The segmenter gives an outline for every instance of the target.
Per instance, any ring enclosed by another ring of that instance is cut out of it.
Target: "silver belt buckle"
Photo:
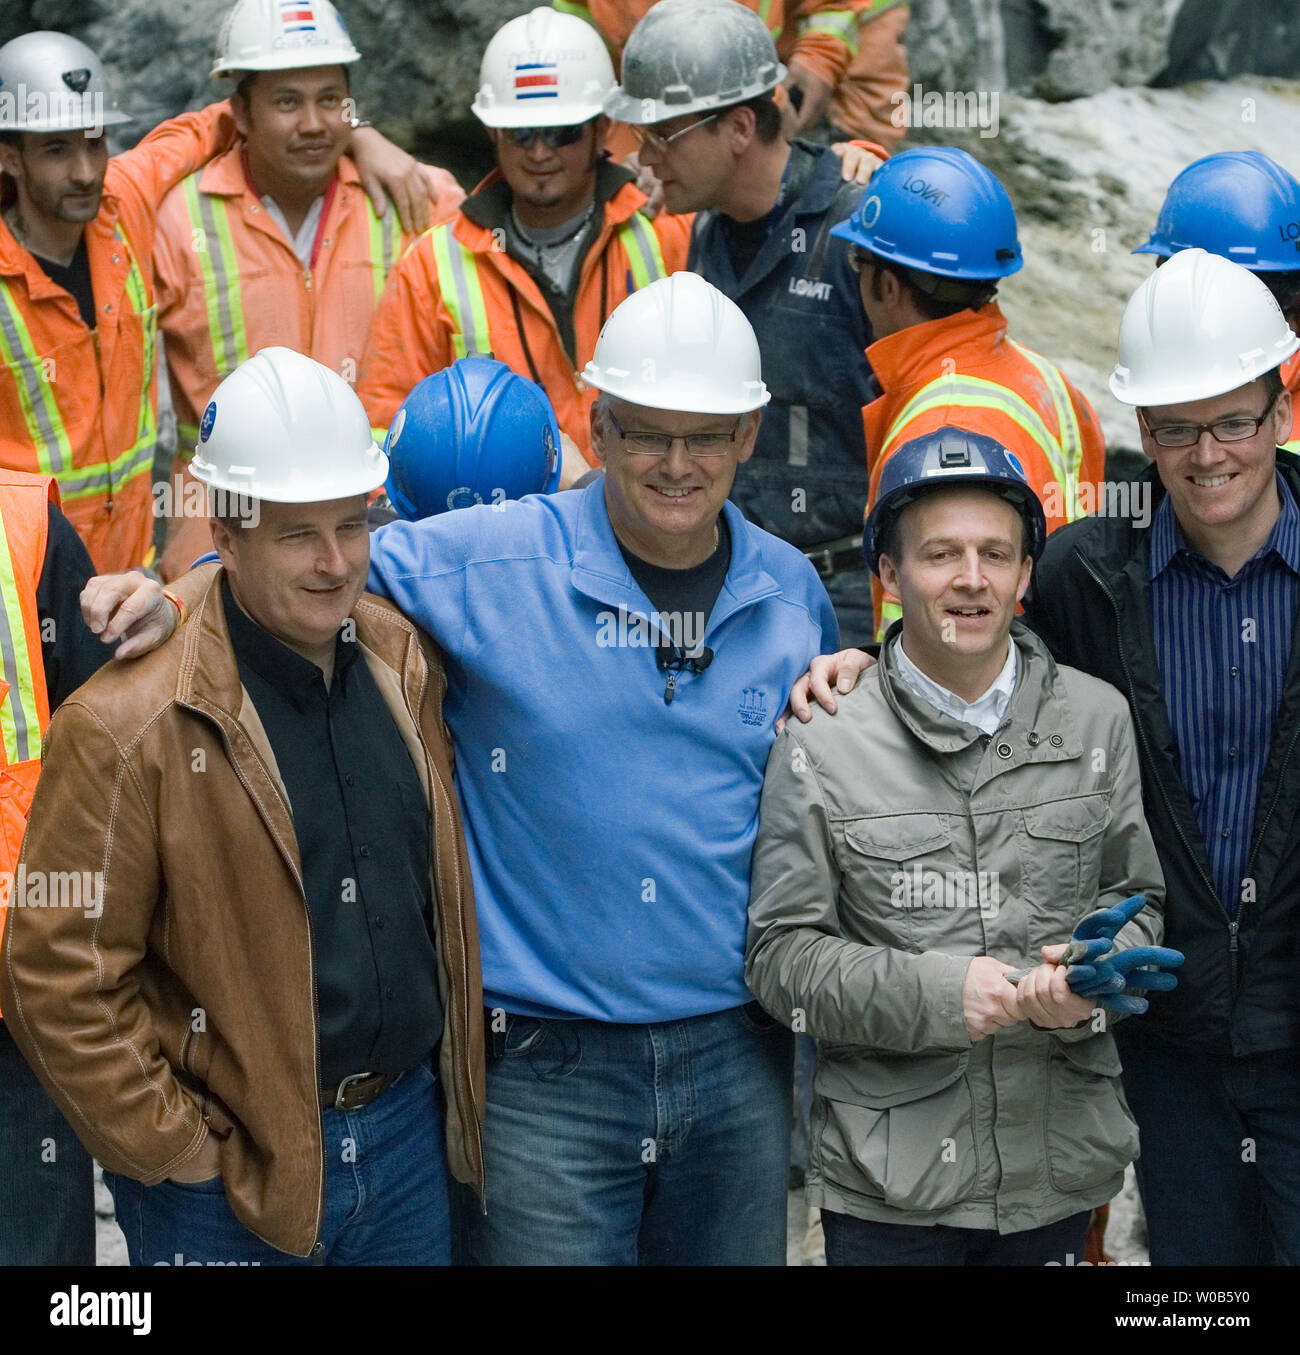
[[[332,1108],[339,1110],[345,1109],[342,1103],[346,1090],[352,1085],[365,1081],[375,1076],[373,1072],[362,1072],[344,1078],[337,1087],[335,1100]]]

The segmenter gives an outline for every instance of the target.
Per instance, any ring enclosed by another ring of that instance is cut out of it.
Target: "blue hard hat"
[[[1217,153],[1201,158],[1184,169],[1171,183],[1156,224],[1147,241],[1132,252],[1168,256],[1187,248],[1200,248],[1258,272],[1300,270],[1300,181],[1263,153],[1248,151]]]
[[[560,434],[555,414],[542,388],[491,358],[470,356],[422,380],[407,396],[389,429],[384,448],[391,462],[385,490],[396,511],[409,522],[452,509],[519,498],[531,493],[555,491],[559,484],[561,452]]]
[[[927,147],[906,151],[888,160],[875,171],[854,214],[833,228],[831,235],[856,244],[878,256],[926,272],[957,279],[986,280],[1000,278],[1015,273],[1024,265],[1012,202],[998,179],[966,151],[949,147]]]
[[[994,438],[953,426],[947,426],[905,442],[886,460],[881,472],[875,503],[865,522],[862,551],[870,568],[877,573],[882,542],[891,523],[906,506],[933,489],[953,487],[985,487],[1010,501],[1018,508],[1027,526],[1030,558],[1037,560],[1043,550],[1047,532],[1042,502],[1029,482],[1018,457]]]

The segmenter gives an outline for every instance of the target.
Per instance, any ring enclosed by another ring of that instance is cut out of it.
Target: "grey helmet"
[[[49,132],[97,129],[130,121],[130,116],[120,111],[105,82],[102,62],[88,46],[70,35],[54,31],[36,31],[22,35],[0,47],[0,131]]]
[[[774,88],[786,77],[786,68],[780,63],[771,34],[759,15],[732,0],[659,0],[637,24],[627,42],[622,56],[621,81],[607,96],[603,110],[610,118],[636,125],[651,124],[681,115],[733,106]]]

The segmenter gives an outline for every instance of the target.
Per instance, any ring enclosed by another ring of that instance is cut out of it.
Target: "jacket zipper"
[[[1106,596],[1115,618],[1117,648],[1124,673],[1133,723],[1149,765],[1156,766],[1139,712],[1132,674],[1124,647],[1122,621],[1118,604],[1113,591],[1076,547],[1075,554],[1089,575]],[[1175,812],[1161,777],[1157,774],[1153,778],[1157,785],[1166,809],[1190,860],[1195,864],[1196,870],[1220,909],[1222,904],[1217,895],[1217,889],[1200,864]],[[1229,941],[1230,979],[1234,998],[1237,986],[1237,937],[1240,913],[1240,906],[1237,918],[1230,920],[1228,929]]]

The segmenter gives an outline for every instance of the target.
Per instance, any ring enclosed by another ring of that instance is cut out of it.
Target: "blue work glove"
[[[1169,991],[1177,986],[1177,976],[1167,971],[1184,964],[1183,952],[1167,947],[1142,946],[1134,947],[1095,963],[1072,966],[1067,973],[1067,984],[1076,995],[1095,999],[1099,1007],[1139,1015],[1147,1010],[1148,1002],[1141,994],[1145,991]]]
[[[1134,894],[1111,908],[1097,910],[1083,918],[1077,925],[1072,936],[1073,941],[1087,941],[1102,937],[1112,943],[1119,930],[1136,916],[1146,905],[1145,894]]]

